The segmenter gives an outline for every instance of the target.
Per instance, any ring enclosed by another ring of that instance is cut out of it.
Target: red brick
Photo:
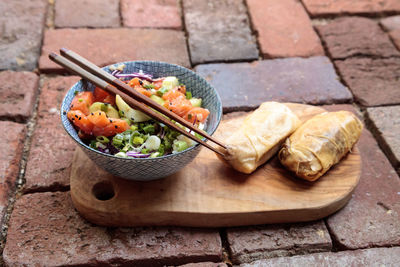
[[[48,0],[29,0],[7,1],[2,0],[0,3],[0,58],[0,69],[28,70],[32,70],[36,67],[39,54],[48,2]]]
[[[348,89],[340,83],[333,66],[327,57],[312,57],[307,59],[301,58],[290,58],[258,61],[251,63],[211,64],[200,65],[196,67],[196,71],[211,83],[221,96],[224,112],[253,109],[259,106],[262,102],[274,100],[274,101],[316,104],[327,104],[348,102],[352,102],[352,96]]]
[[[389,34],[395,44],[400,51],[400,29],[396,29],[398,30],[391,31]]]
[[[30,72],[24,72],[4,71],[0,73],[0,118],[12,119],[21,122],[26,121],[31,116],[33,107],[34,106],[38,90],[39,77],[35,74]]]
[[[310,20],[301,3],[296,0],[248,0],[247,2],[251,19],[255,29],[258,33],[258,39],[262,53],[267,58],[292,57],[308,57],[318,55],[323,55],[324,53],[321,43],[317,35],[314,31]]]
[[[397,0],[359,0],[355,1],[341,0],[302,0],[308,11],[312,16],[324,16],[328,15],[349,14],[370,14],[374,15],[377,13],[381,14],[386,13],[400,12],[400,2]]]
[[[372,106],[392,104],[399,104],[400,102],[399,86],[400,66],[400,58],[396,57],[391,58],[350,58],[342,61],[338,60],[334,62],[341,76],[353,94],[356,100],[361,104],[365,106]]]
[[[270,258],[280,256],[284,256],[325,251],[330,251],[332,246],[330,237],[323,221],[316,221],[318,222],[282,225],[276,225],[235,228],[227,229],[227,235],[232,257],[232,263],[237,264],[249,262],[264,258]]]
[[[301,256],[289,257],[281,257],[265,260],[261,260],[248,264],[242,265],[242,267],[255,267],[278,266],[285,266],[289,267],[302,266],[400,266],[400,247],[395,247],[393,248],[376,248],[352,251],[346,251],[334,253],[331,252],[327,253],[319,253]]]
[[[8,203],[8,199],[13,193],[15,189],[15,184],[19,173],[20,161],[22,154],[24,140],[25,134],[25,126],[17,123],[5,121],[0,121],[0,129],[2,129],[2,134],[0,140],[0,211],[0,224],[3,217],[6,207]]]
[[[336,19],[326,25],[317,26],[317,29],[321,37],[325,43],[331,57],[335,59],[344,59],[349,57],[358,56],[385,57],[400,56],[400,52],[396,50],[386,33],[384,33],[377,23],[373,20],[360,17],[344,17],[342,18]]]
[[[221,61],[256,60],[259,56],[255,38],[252,34],[250,27],[246,8],[243,0],[225,0],[221,1],[207,0],[182,0],[185,20],[185,26],[188,33],[188,42],[192,64]]]
[[[153,227],[141,228],[108,228],[94,226],[81,218],[74,208],[68,192],[46,193],[27,194],[17,200],[9,222],[8,234],[3,256],[6,265],[11,266],[74,266],[78,265],[91,266],[154,266],[175,265],[203,261],[221,261],[222,250],[220,237],[217,230],[207,229],[164,227],[157,228]]]
[[[400,106],[387,106],[389,107],[384,107],[368,108],[367,111],[368,117],[370,121],[372,130],[375,136],[378,140],[381,147],[385,152],[392,164],[396,168],[400,168],[400,135],[399,137],[400,129]]]
[[[333,240],[340,249],[353,249],[383,246],[394,246],[400,244],[400,179],[368,130],[364,130],[358,144],[362,160],[362,171],[359,184],[356,188],[353,197],[345,207],[327,219],[327,223]],[[348,105],[339,105],[335,106],[323,106],[329,110],[342,110],[340,109],[352,110],[352,107]]]
[[[161,1],[157,0],[121,0],[121,10],[123,21],[124,26],[133,27],[145,27],[160,28],[181,29],[182,27],[181,17],[179,4],[178,0],[165,0]]]
[[[63,47],[71,49],[87,58],[96,64],[102,66],[118,62],[134,60],[152,60],[163,61],[182,65],[186,67],[190,66],[186,43],[183,32],[168,30],[142,29],[132,29],[121,28],[117,29],[68,29],[46,30],[44,38],[44,44],[42,48],[42,54],[39,61],[40,69],[45,72],[60,71],[61,67],[52,62],[47,55],[52,51],[57,51]]]
[[[400,15],[396,15],[398,16],[393,16],[384,18],[380,20],[380,23],[386,31],[391,31],[395,30],[400,29]]]
[[[40,98],[37,124],[33,134],[25,175],[26,183],[24,187],[24,192],[29,192],[66,189],[69,185],[69,174],[73,153],[76,147],[73,141],[64,130],[61,123],[59,107],[66,92],[78,79],[77,77],[58,77],[49,79],[44,82]]]
[[[119,0],[57,0],[54,7],[55,11],[55,26],[58,27],[120,27],[119,6]]]

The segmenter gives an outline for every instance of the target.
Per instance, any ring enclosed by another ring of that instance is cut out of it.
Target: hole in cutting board
[[[108,181],[97,182],[93,187],[92,192],[96,199],[104,201],[112,199],[115,196],[114,187],[112,183]]]

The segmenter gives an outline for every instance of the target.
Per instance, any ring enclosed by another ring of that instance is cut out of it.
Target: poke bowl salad
[[[99,152],[121,158],[156,158],[178,153],[194,146],[196,142],[139,111],[130,106],[118,95],[112,94],[98,87],[85,91],[75,91],[74,96],[68,110],[63,110],[63,113],[73,125],[81,141],[91,148]],[[203,108],[203,99],[195,96],[178,77],[174,76],[155,77],[141,70],[137,72],[126,72],[124,64],[110,66],[108,70],[113,75],[127,84],[134,90],[148,97],[202,130],[205,129],[210,112],[207,108]],[[199,138],[204,138],[177,123],[181,127]]]

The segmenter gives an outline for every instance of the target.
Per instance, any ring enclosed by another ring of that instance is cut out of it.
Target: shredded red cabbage
[[[142,154],[138,152],[131,151],[127,151],[129,152],[126,152],[126,155],[131,157],[138,158],[146,158],[150,156],[152,154]]]
[[[109,143],[105,144],[106,146],[106,148],[102,149],[104,148],[98,147],[97,150],[99,151],[106,154],[114,155],[118,153],[120,151],[112,145],[110,141]]]
[[[114,72],[112,73],[115,77],[120,78],[137,78],[135,77],[146,80],[150,82],[153,82],[152,75],[147,74],[143,73],[132,73],[128,74],[114,73]]]

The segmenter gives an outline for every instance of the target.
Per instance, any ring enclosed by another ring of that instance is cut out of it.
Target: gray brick
[[[213,85],[221,96],[224,109],[225,112],[239,110],[246,110],[255,108],[263,102],[271,100],[285,102],[291,102],[315,104],[327,104],[348,102],[352,102],[352,96],[348,89],[341,84],[332,65],[327,57],[319,56],[321,57],[301,58],[292,58],[258,61],[251,63],[213,64],[200,65],[196,67],[196,71]]]
[[[188,34],[191,59],[193,64],[220,61],[249,60],[258,58],[258,52],[254,36],[252,36],[245,7],[242,0],[223,0],[219,1],[205,0],[183,0],[185,23]]]
[[[19,0],[17,1],[0,1],[0,59],[0,69],[29,70],[33,70],[37,65],[37,61],[39,56],[42,37],[48,0]]]

